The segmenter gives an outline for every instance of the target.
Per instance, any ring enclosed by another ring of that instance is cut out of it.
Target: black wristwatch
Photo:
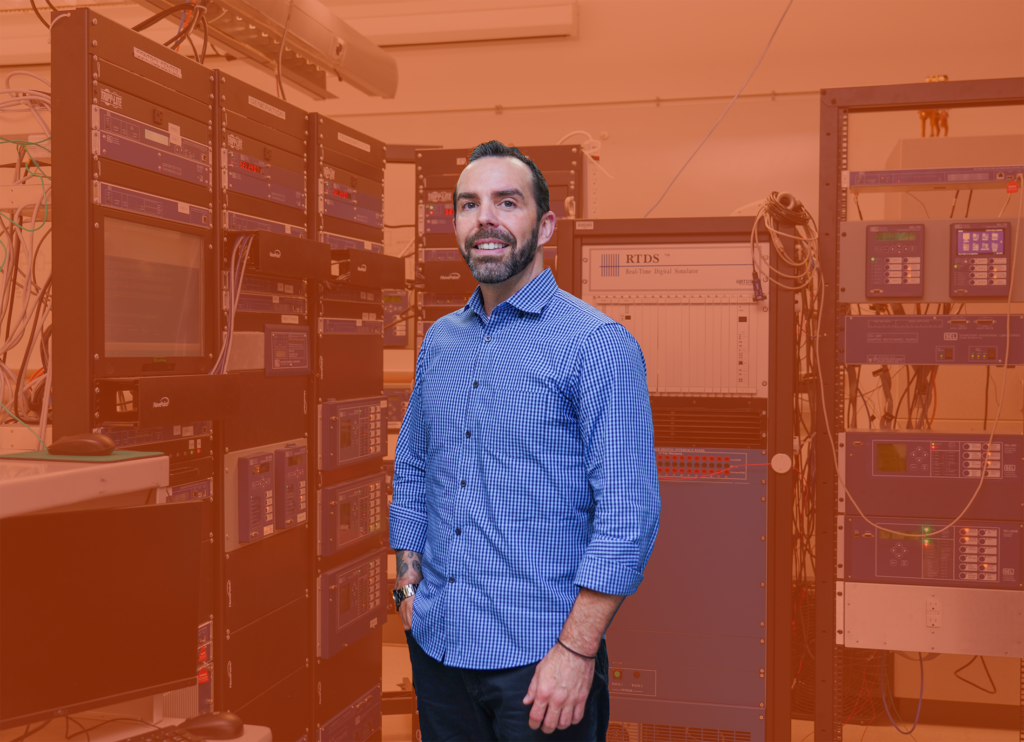
[[[403,600],[412,596],[415,594],[418,588],[418,583],[414,584],[409,584],[393,591],[393,595],[396,607],[398,609]]]

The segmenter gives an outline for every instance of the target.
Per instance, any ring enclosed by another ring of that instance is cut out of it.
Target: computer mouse
[[[243,721],[238,715],[230,712],[215,712],[197,716],[185,721],[177,727],[194,735],[210,740],[226,740],[240,737],[243,733]]]
[[[72,456],[108,456],[115,450],[115,442],[107,436],[95,433],[89,433],[63,437],[46,448],[51,455]]]

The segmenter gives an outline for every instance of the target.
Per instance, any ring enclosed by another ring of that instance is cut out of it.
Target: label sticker
[[[251,94],[248,98],[248,103],[252,106],[271,114],[283,120],[287,119],[285,111],[253,97]]]
[[[182,144],[181,129],[179,125],[172,123],[168,123],[168,132],[171,144],[179,146]]]
[[[227,144],[232,148],[236,150],[241,150],[243,145],[243,141],[240,137],[230,132],[227,136]]]
[[[181,79],[182,75],[181,69],[161,59],[134,46],[134,57],[166,73]]]
[[[281,324],[299,324],[299,317],[296,315],[281,315]]]
[[[188,437],[194,435],[194,426],[182,426],[182,437]]]
[[[463,166],[467,164],[467,158],[463,157],[459,157],[457,158],[456,159],[456,165]]]
[[[594,230],[594,221],[577,221],[575,226],[577,230]]]
[[[370,152],[371,148],[369,144],[346,135],[339,132],[337,135],[338,140],[349,145],[366,152]],[[331,176],[332,180],[333,176]]]
[[[325,165],[323,168],[323,175],[325,179],[334,180],[336,177],[336,173],[333,167],[327,166]]]
[[[190,213],[189,204],[182,202],[178,202],[177,207],[178,212],[182,214],[186,214],[186,215]]]

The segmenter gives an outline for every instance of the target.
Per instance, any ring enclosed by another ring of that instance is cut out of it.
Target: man
[[[534,163],[515,149],[494,141],[476,147],[453,195],[457,243],[479,286],[465,307],[435,322],[425,338],[418,359],[416,382],[397,445],[390,534],[397,557],[396,603],[408,637],[423,740],[604,740],[608,724],[608,662],[603,635],[622,600],[638,588],[658,527],[660,506],[645,365],[638,343],[622,326],[557,287],[551,272],[544,269],[542,248],[556,228],[545,179]]]

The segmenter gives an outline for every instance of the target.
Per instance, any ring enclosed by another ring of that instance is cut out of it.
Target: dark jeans
[[[537,663],[503,670],[472,670],[449,667],[427,655],[412,636],[410,631],[406,631],[412,667],[423,742],[526,742],[532,740],[604,742],[609,722],[608,661],[605,641],[600,646],[592,685],[581,722],[549,735],[529,727],[530,707],[522,703],[534,674]]]

